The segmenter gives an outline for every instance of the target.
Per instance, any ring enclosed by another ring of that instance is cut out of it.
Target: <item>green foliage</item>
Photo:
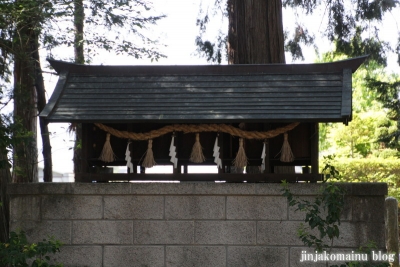
[[[340,216],[344,205],[344,189],[333,183],[325,183],[322,185],[320,194],[316,197],[314,201],[303,200],[293,195],[290,191],[287,183],[283,182],[283,195],[288,199],[289,205],[296,207],[296,211],[302,211],[306,213],[305,220],[305,224],[302,224],[298,229],[298,235],[302,242],[309,247],[314,247],[319,252],[323,251],[329,248],[331,244],[327,244],[324,239],[327,237],[332,243],[334,239],[339,237]],[[336,172],[332,166],[326,168],[330,173],[335,174]],[[314,234],[316,230],[318,234]]]
[[[319,123],[319,149],[320,151],[324,151],[329,150],[330,147],[332,146],[331,141],[328,137],[329,134],[332,127],[332,123]]]
[[[383,148],[397,148],[399,145],[396,138],[388,137],[398,129],[395,122],[389,120],[382,111],[378,112],[366,112],[358,114],[356,113],[353,115],[353,119],[347,126],[342,124],[334,124],[329,125],[328,133],[325,133],[325,137],[330,141],[328,149],[334,150],[334,153],[342,157],[353,158],[364,158],[373,154],[378,155]]]
[[[324,156],[323,159],[322,163],[324,167],[322,168],[322,172],[325,176],[325,181],[330,180],[328,179],[337,180],[341,180],[340,172],[337,170],[334,164],[335,164],[335,155],[326,155],[328,156]]]
[[[313,201],[303,200],[293,195],[289,189],[288,183],[283,182],[283,195],[288,199],[289,205],[296,207],[296,211],[300,211],[305,212],[305,223],[301,224],[298,230],[298,235],[302,242],[309,247],[313,247],[319,253],[332,248],[334,238],[339,238],[340,217],[344,206],[344,200],[345,190],[339,185],[332,182],[325,182],[321,185],[321,189],[320,193]],[[341,170],[337,166],[337,160],[334,155],[330,155],[323,158],[323,166],[322,171],[329,180],[336,181],[343,180],[346,175],[341,173]],[[391,265],[387,262],[376,262],[371,260],[367,262],[347,262],[340,265],[331,265],[331,267],[388,267]],[[369,255],[369,259],[372,259],[372,251],[377,248],[375,242],[370,242],[365,246],[360,247],[357,251],[359,253],[364,253]],[[326,242],[328,238],[330,244]]]
[[[9,115],[0,114],[0,146],[1,154],[10,156],[12,149],[17,145],[23,142],[27,142],[28,143],[32,141],[33,134],[30,132],[25,130],[22,126],[21,122],[17,120],[13,122]],[[11,165],[12,159],[8,157],[0,161],[0,169],[11,168],[12,163]]]
[[[331,164],[334,165],[336,170],[340,173],[341,181],[344,182],[383,182],[388,184],[389,197],[390,195],[400,200],[400,159],[394,158],[374,158],[361,159],[336,158],[332,158]]]
[[[215,0],[213,8],[204,8],[200,7],[199,15],[196,21],[196,25],[199,29],[199,33],[195,40],[197,54],[201,57],[205,57],[209,63],[213,63],[222,64],[223,59],[227,60],[227,35],[220,30],[218,32],[217,36],[212,40],[207,36],[207,32],[208,26],[212,18],[218,13],[222,17],[228,17],[227,9],[221,8],[225,1],[219,0]]]
[[[382,64],[375,60],[371,60],[366,64],[362,65],[353,76],[353,118],[348,126],[337,124],[326,124],[321,127],[322,131],[320,137],[321,150],[329,150],[334,153],[343,157],[359,158],[374,155],[380,157],[381,150],[385,154],[389,153],[384,149],[393,149],[400,150],[399,138],[400,134],[399,127],[400,109],[398,97],[400,88],[399,83],[400,78],[395,75],[387,75]],[[335,51],[323,55],[318,62],[327,62],[348,58],[342,53]]]
[[[289,6],[293,8],[299,7],[305,10],[306,14],[312,14],[319,11],[318,6],[322,5],[327,18],[327,22],[325,34],[331,42],[335,43],[335,52],[339,54],[343,54],[349,57],[354,57],[369,54],[369,59],[378,62],[386,67],[387,53],[391,51],[389,44],[381,40],[378,28],[382,20],[385,13],[388,13],[399,4],[398,1],[362,1],[352,0],[345,3],[341,1],[311,1],[285,0],[283,2],[284,6]]]
[[[400,77],[391,75],[393,76],[387,77],[381,76],[377,77],[371,76],[367,78],[367,83],[370,88],[374,88],[377,92],[377,99],[382,103],[384,107],[390,110],[390,117],[395,120],[400,120],[400,102],[399,98],[400,90]]]
[[[43,242],[33,243],[29,243],[24,232],[20,231],[21,232],[11,232],[9,241],[5,243],[0,243],[0,254],[1,264],[12,267],[62,267],[62,264],[49,264],[50,258],[47,254],[51,253],[55,253],[60,251],[61,243],[53,238],[50,238],[50,240],[43,240]]]
[[[71,0],[67,1],[27,0],[1,1],[0,6],[0,48],[2,52],[0,56],[0,73],[10,73],[8,62],[12,62],[12,56],[19,53],[18,46],[28,44],[27,40],[19,40],[38,36],[43,48],[50,52],[49,57],[53,57],[52,52],[58,46],[74,46],[75,30],[73,25],[75,8],[76,3],[83,5],[85,13],[85,29],[83,41],[87,57],[91,58],[97,55],[101,49],[138,58],[146,57],[154,61],[165,56],[156,51],[157,42],[145,36],[144,32],[147,27],[156,23],[165,16],[161,15],[155,16],[150,13],[151,6],[148,1],[135,0],[131,1],[112,0],[104,1],[87,1]],[[33,35],[29,36],[20,35],[19,32],[23,29],[29,29]]]

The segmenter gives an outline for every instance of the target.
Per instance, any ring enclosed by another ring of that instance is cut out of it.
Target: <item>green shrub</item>
[[[400,155],[398,151],[394,149],[382,149],[384,150],[380,150],[373,153],[374,156],[378,158],[389,159],[394,159],[399,158],[399,154]]]
[[[330,162],[340,174],[341,178],[340,182],[383,182],[388,184],[389,196],[396,197],[400,202],[400,159],[388,158],[371,158],[361,159],[339,158],[335,158]],[[323,166],[325,164],[319,164]]]
[[[61,243],[53,238],[50,238],[50,240],[43,240],[43,242],[33,243],[29,243],[23,230],[18,232],[11,232],[10,237],[7,243],[0,243],[0,262],[1,266],[20,267],[62,267],[62,264],[58,264],[54,265],[47,262],[50,261],[50,257],[46,254],[59,252],[59,250]]]

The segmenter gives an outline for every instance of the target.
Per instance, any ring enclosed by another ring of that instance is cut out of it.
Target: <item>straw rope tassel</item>
[[[106,140],[101,153],[99,159],[100,160],[104,162],[112,162],[114,161],[116,157],[112,149],[110,142],[110,135],[111,134],[107,133],[106,138]]]
[[[189,160],[192,162],[197,163],[201,163],[205,161],[205,157],[204,157],[201,144],[200,145],[199,133],[196,133],[196,140],[194,145],[193,146],[190,158]]]
[[[243,140],[241,137],[239,140],[239,149],[235,159],[234,159],[233,163],[236,168],[243,168],[246,166],[247,166],[248,161],[247,158],[244,148],[243,144]]]
[[[145,158],[143,159],[142,166],[147,168],[151,168],[156,165],[156,162],[155,162],[153,153],[152,148],[152,144],[153,140],[149,139],[151,140],[148,140],[148,146]]]
[[[286,133],[284,133],[284,141],[282,146],[281,153],[280,161],[285,162],[293,162],[294,160],[294,156],[291,149],[290,145],[288,141],[288,134]]]

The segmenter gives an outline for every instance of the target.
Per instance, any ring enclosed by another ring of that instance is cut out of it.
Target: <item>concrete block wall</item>
[[[91,184],[70,183],[60,184],[13,184],[8,186],[11,199],[11,229],[24,229],[31,241],[40,241],[50,235],[54,236],[65,244],[53,258],[67,266],[109,267],[113,266],[152,267],[223,267],[325,266],[325,263],[311,264],[300,264],[301,251],[306,249],[297,236],[297,228],[304,218],[304,214],[289,207],[286,198],[281,195],[281,186],[277,184],[260,184],[204,183],[125,183]],[[384,246],[384,198],[387,193],[387,184],[371,184],[343,184],[347,190],[346,201],[340,229],[340,238],[334,242],[336,250],[352,251],[370,240],[375,241],[382,250]],[[320,189],[320,184],[299,184],[290,184],[291,191],[303,198],[312,199]]]

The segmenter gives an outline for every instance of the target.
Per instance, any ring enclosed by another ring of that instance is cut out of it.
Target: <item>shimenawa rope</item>
[[[146,133],[137,133],[124,131],[120,131],[113,128],[100,123],[94,123],[97,127],[114,136],[121,138],[129,139],[134,140],[146,140],[153,139],[171,132],[176,132],[180,131],[186,133],[214,132],[220,132],[227,133],[231,135],[246,139],[258,139],[262,140],[272,138],[289,131],[293,129],[300,124],[297,121],[296,123],[292,123],[282,127],[265,132],[253,131],[246,131],[229,125],[223,124],[211,124],[191,125],[179,124],[169,125],[156,130],[153,130]]]

